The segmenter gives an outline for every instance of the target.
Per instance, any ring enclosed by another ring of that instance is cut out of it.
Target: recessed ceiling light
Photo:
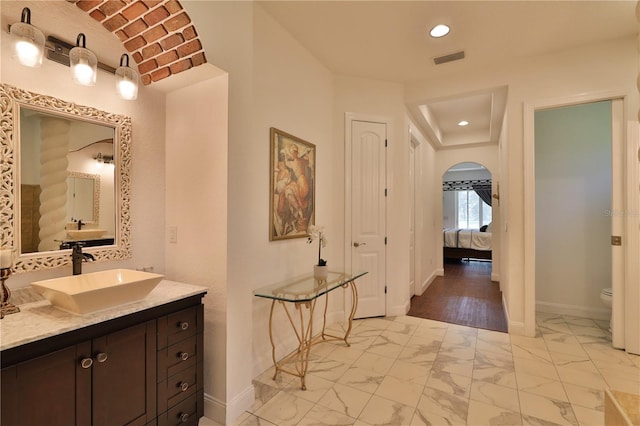
[[[461,120],[463,121],[458,122],[458,126],[459,126],[463,127],[468,125],[469,123],[469,122],[465,120]]]
[[[439,24],[437,25],[431,29],[430,34],[432,37],[437,38],[442,37],[446,35],[450,32],[450,30],[449,26],[443,24]]]

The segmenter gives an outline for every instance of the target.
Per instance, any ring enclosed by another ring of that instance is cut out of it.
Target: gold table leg
[[[344,289],[349,288],[351,289],[352,300],[352,304],[350,312],[348,319],[348,327],[343,337],[331,335],[325,332],[326,318],[326,314],[328,303],[328,293],[325,294],[326,297],[324,313],[322,333],[321,336],[324,341],[337,340],[343,340],[348,347],[350,347],[350,343],[347,340],[351,332],[352,328],[353,319],[355,315],[357,309],[358,297],[355,281],[352,281],[342,286]]]
[[[316,299],[311,301],[299,302],[293,302],[299,317],[299,326],[297,326],[285,302],[273,300],[272,303],[269,321],[269,331],[272,348],[272,358],[274,363],[275,371],[273,379],[275,380],[280,371],[299,377],[301,380],[301,386],[302,390],[306,390],[306,386],[305,379],[309,361],[310,350],[313,343],[313,314],[315,309]],[[298,348],[278,362],[276,358],[275,349],[275,344],[273,338],[273,313],[276,301],[281,304],[285,312],[298,341]],[[294,363],[295,372],[282,366],[291,362]],[[303,311],[304,307],[309,310],[309,318],[305,322]]]
[[[348,326],[344,336],[340,337],[331,335],[325,332],[328,301],[328,291],[325,295],[325,305],[323,313],[323,323],[321,333],[317,336],[313,336],[313,316],[317,299],[301,302],[289,302],[273,299],[271,306],[269,318],[269,335],[272,348],[272,358],[275,370],[273,378],[275,380],[279,372],[290,374],[300,378],[301,382],[301,389],[306,390],[305,378],[308,369],[310,352],[312,346],[318,343],[334,340],[343,340],[347,346],[351,346],[347,339],[352,331],[352,324],[357,308],[357,290],[354,280],[342,286],[345,290],[348,286],[351,290],[352,300],[352,304],[348,320]],[[298,341],[298,348],[278,362],[276,357],[276,349],[273,334],[273,318],[276,302],[282,306],[285,312]],[[299,326],[297,326],[287,306],[287,303],[293,303],[298,312],[299,320]],[[293,362],[295,366],[295,371],[285,368],[284,365]],[[304,307],[309,310],[309,316],[307,321],[305,321],[303,311]]]

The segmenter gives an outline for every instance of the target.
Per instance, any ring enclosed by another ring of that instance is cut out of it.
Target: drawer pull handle
[[[180,421],[183,423],[184,423],[188,422],[189,418],[189,414],[187,413],[181,413],[179,416]]]
[[[179,353],[179,358],[184,361],[188,360],[189,356],[189,353],[187,352],[183,352]]]
[[[179,385],[180,388],[182,392],[184,392],[188,390],[189,386],[190,385],[186,382],[181,382]]]
[[[87,369],[91,367],[93,363],[93,360],[90,358],[83,358],[80,363],[82,368],[85,369]]]
[[[179,328],[184,331],[185,329],[186,331],[189,327],[189,323],[185,321],[179,323]]]
[[[108,354],[106,353],[98,353],[96,356],[96,361],[100,363],[104,363],[108,358]]]

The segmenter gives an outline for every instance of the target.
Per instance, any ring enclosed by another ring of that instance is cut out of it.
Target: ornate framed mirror
[[[69,242],[82,241],[96,260],[119,260],[131,257],[130,236],[131,222],[130,218],[131,118],[24,90],[5,84],[0,84],[0,168],[3,176],[0,182],[0,241],[4,247],[13,247],[19,253],[14,265],[14,273],[60,267],[71,263]]]

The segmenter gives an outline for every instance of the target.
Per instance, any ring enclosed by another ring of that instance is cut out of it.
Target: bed
[[[492,232],[482,232],[478,230],[460,229],[444,229],[443,234],[443,240],[444,244],[443,251],[443,255],[444,259],[461,259],[465,258],[484,259],[492,260],[492,245],[491,247]]]

